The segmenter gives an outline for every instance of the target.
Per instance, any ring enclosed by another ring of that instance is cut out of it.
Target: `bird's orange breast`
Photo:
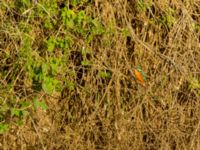
[[[135,69],[134,72],[136,78],[139,82],[140,84],[144,85],[145,83],[144,79],[141,73]]]

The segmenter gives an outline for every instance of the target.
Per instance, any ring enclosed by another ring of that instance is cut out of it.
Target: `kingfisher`
[[[137,67],[138,68],[134,69],[134,73],[136,80],[137,78],[138,83],[139,83],[144,86],[146,79],[147,81],[147,76],[142,69],[141,66],[137,66]]]

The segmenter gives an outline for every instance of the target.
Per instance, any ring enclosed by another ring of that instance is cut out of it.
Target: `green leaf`
[[[52,94],[52,93],[54,90],[56,86],[57,83],[58,85],[58,81],[49,77],[45,77],[43,82],[42,83],[42,89],[48,94]]]
[[[129,32],[128,28],[123,28],[121,32],[122,32],[123,36],[128,37],[126,36],[130,36],[130,32]]]
[[[100,35],[104,33],[105,31],[104,27],[102,25],[97,19],[93,19],[91,22],[93,25],[92,29],[92,33],[96,35]]]
[[[49,65],[45,63],[43,63],[42,66],[42,73],[45,75],[48,73]]]
[[[53,75],[57,74],[58,72],[59,64],[60,66],[61,62],[58,58],[52,58],[50,61],[51,70]]]
[[[137,0],[136,10],[139,12],[145,12],[147,8],[145,7],[147,7],[144,1],[145,0],[139,0],[138,2]]]
[[[68,27],[71,28],[75,27],[74,26],[74,20],[76,16],[75,12],[73,10],[69,9],[68,9],[65,7],[62,11],[62,15],[61,13],[63,23]]]
[[[84,47],[81,49],[81,53],[85,58],[87,54],[91,54],[91,50]]]
[[[86,20],[86,16],[84,11],[82,9],[78,14],[76,20],[79,25],[82,23],[83,23],[84,20]]]
[[[74,21],[72,20],[68,20],[66,23],[66,24],[69,28],[73,28],[74,26]]]
[[[4,124],[0,123],[0,134],[2,134],[6,132],[8,130],[9,126],[6,124]]]
[[[14,108],[12,109],[11,110],[11,116],[17,116],[18,117],[26,115],[25,114],[25,112],[19,109]]]
[[[52,94],[52,93],[54,89],[54,87],[51,82],[48,82],[46,81],[42,83],[42,87],[44,91],[48,94]]]
[[[34,99],[33,100],[33,101],[35,109],[42,108],[43,110],[47,110],[48,108],[48,107],[45,102],[41,101],[40,101],[36,98]]]
[[[189,89],[194,90],[195,89],[199,89],[200,91],[200,81],[199,83],[198,79],[194,78],[191,78],[190,82]]]
[[[47,29],[53,29],[53,26],[49,18],[44,22],[44,27]]]
[[[66,80],[65,83],[65,84],[70,91],[73,91],[75,88],[74,83],[70,81]]]
[[[20,102],[21,108],[27,107],[30,106],[30,103],[26,101],[22,101],[24,102]]]
[[[50,38],[47,42],[47,49],[49,52],[53,52],[53,51],[55,47],[56,42],[55,39]]]
[[[100,77],[103,78],[111,78],[111,73],[109,72],[104,71],[100,71]]]
[[[86,60],[82,60],[84,61],[81,61],[81,65],[86,66],[90,65],[90,61]]]
[[[9,110],[9,106],[6,104],[4,104],[4,105],[0,107],[0,112],[5,112]]]

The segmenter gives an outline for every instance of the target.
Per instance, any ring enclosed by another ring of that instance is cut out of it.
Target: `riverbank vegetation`
[[[199,149],[200,127],[200,14],[200,0],[137,0],[133,1],[127,0],[67,0],[1,0],[0,5],[0,147],[4,149],[136,149],[156,149]]]

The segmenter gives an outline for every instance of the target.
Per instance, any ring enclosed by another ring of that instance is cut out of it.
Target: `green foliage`
[[[130,36],[130,33],[128,28],[123,28],[121,32],[124,37],[126,37]]]
[[[195,78],[191,78],[190,80],[189,89],[194,90],[195,89],[199,90],[200,93],[200,84],[199,80]]]
[[[48,77],[44,77],[42,84],[42,89],[43,89],[45,93],[49,94],[53,94],[51,93],[55,90],[57,83],[58,85],[58,81],[52,78]]]
[[[31,1],[29,0],[17,0],[19,1],[15,1],[14,7],[18,9],[18,12],[19,10],[21,14],[22,13],[28,9],[30,6],[31,8]]]
[[[92,28],[92,34],[96,35],[100,35],[104,34],[106,30],[103,26],[101,22],[100,24],[100,21],[96,18],[91,20]]]
[[[27,102],[29,101],[24,101],[22,100],[17,103],[16,104],[16,100],[9,99],[9,102],[7,103],[2,103],[0,106],[0,134],[4,133],[5,132],[9,129],[9,125],[12,123],[20,125],[22,125],[24,120],[27,118],[27,114],[29,114],[30,107],[31,109],[31,103]],[[5,119],[9,117],[14,119],[11,120],[11,122],[7,119]]]
[[[3,81],[6,79],[5,86],[0,85],[7,91],[3,93],[7,96],[0,97],[0,134],[6,131],[12,123],[20,125],[27,119],[31,111],[40,108],[44,110],[48,109],[48,107],[44,101],[39,101],[37,98],[40,93],[51,95],[55,93],[59,95],[65,86],[71,91],[75,90],[76,86],[73,79],[77,77],[77,72],[74,70],[69,73],[70,78],[66,77],[68,69],[68,62],[70,51],[75,48],[77,48],[77,39],[83,39],[84,43],[90,44],[95,38],[95,37],[103,35],[106,31],[105,27],[102,25],[101,21],[85,8],[90,6],[94,1],[84,0],[72,0],[64,2],[57,0],[42,0],[38,1],[24,0],[19,0],[17,1],[10,1],[9,5],[4,1],[1,6],[1,14],[5,14],[10,13],[8,17],[2,25],[3,28],[8,35],[6,36],[5,45],[14,46],[5,51],[5,55],[1,57],[4,63],[6,63],[7,59],[11,59],[12,63],[0,71],[0,80]],[[89,48],[80,50],[83,58],[81,62],[82,67],[89,66],[92,62],[87,57],[87,55],[92,55],[92,50]],[[60,8],[60,4],[63,3],[64,7]],[[6,41],[13,41],[10,43],[6,43]],[[18,92],[20,91],[26,91],[24,93]],[[20,96],[28,94],[26,97]],[[34,96],[35,98],[31,101]]]
[[[47,49],[49,52],[53,52],[54,49],[56,44],[56,39],[52,38],[50,38],[47,42]]]
[[[136,7],[136,8],[139,12],[146,11],[146,6],[144,2],[144,0],[138,0]]]
[[[75,12],[73,10],[69,9],[68,9],[65,7],[62,11],[61,18],[62,16],[62,21],[64,24],[64,26],[65,24],[67,28],[73,28],[74,27],[74,23],[76,16]]]
[[[8,130],[9,126],[8,124],[0,123],[0,134],[2,134],[6,132]]]
[[[24,116],[28,113],[25,111],[20,109],[12,108],[11,111],[11,116],[15,116],[20,117]]]
[[[100,77],[103,78],[111,78],[111,72],[107,71],[100,71]]]
[[[168,26],[169,27],[170,27],[174,24],[176,19],[175,20],[174,14],[175,16],[175,11],[173,9],[169,8],[168,8],[165,14],[161,16],[161,21],[163,24]]]
[[[69,89],[67,90],[73,91],[75,89],[75,85],[74,84],[72,81],[66,80],[65,82],[65,86]]]
[[[136,4],[136,8],[137,12],[140,12],[138,13],[142,12],[146,12],[147,9],[151,7],[153,2],[151,1],[153,0],[146,0],[148,1],[144,0],[137,0]]]
[[[66,35],[66,36],[65,38],[61,38],[57,37],[59,38],[51,37],[49,38],[46,43],[47,47],[47,49],[49,52],[53,52],[53,50],[57,49],[55,48],[59,48],[61,49],[65,52],[68,52],[69,49],[73,44],[74,43],[72,39],[70,39],[72,38]]]
[[[197,30],[195,31],[200,31],[200,25],[199,25],[196,23],[191,23],[191,30],[194,30],[192,31]]]
[[[14,117],[15,116],[19,118],[25,118],[28,113],[28,108],[32,105],[27,101],[23,101],[19,102],[19,107],[17,107],[11,108],[11,116]]]
[[[10,107],[9,108],[8,104],[5,104],[1,103],[0,108],[0,121],[3,121],[5,116],[7,115],[5,114],[9,111]]]
[[[82,62],[81,60],[81,65],[86,66],[90,65],[92,63],[88,60],[83,60]]]
[[[61,15],[62,21],[65,26],[67,30],[70,30],[74,32],[75,33],[77,33],[85,38],[87,35],[89,43],[93,38],[93,36],[98,35],[104,34],[105,30],[102,25],[97,19],[98,18],[92,19],[92,17],[91,16],[86,14],[84,10],[76,11],[72,9],[66,7],[62,9]]]
[[[48,108],[48,107],[45,102],[41,101],[40,101],[36,98],[34,98],[33,101],[34,107],[36,111],[38,108],[42,108],[43,110],[47,110]]]

